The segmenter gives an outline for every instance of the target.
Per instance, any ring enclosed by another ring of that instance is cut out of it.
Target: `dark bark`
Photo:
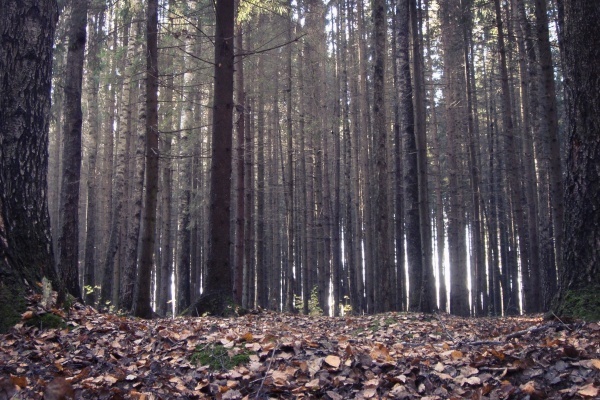
[[[158,191],[159,161],[158,118],[158,0],[149,0],[147,10],[147,24],[146,41],[147,45],[146,68],[146,107],[145,180],[145,189],[143,220],[143,229],[141,235],[140,263],[136,283],[133,312],[135,316],[142,318],[152,318],[151,295],[151,280],[153,265],[156,224],[156,218]]]
[[[400,112],[403,130],[402,135],[404,142],[403,148],[405,161],[404,178],[404,201],[405,207],[407,260],[410,286],[409,292],[408,311],[421,311],[423,274],[422,239],[420,232],[419,205],[419,184],[417,144],[415,126],[415,120],[409,52],[410,35],[409,22],[409,0],[400,0],[397,11],[399,16],[398,44],[400,81]]]
[[[61,290],[54,264],[47,199],[48,138],[53,41],[58,12],[56,1],[15,1],[7,0],[1,2],[0,31],[2,42],[0,49],[0,139],[0,332],[4,332],[20,319],[20,313],[24,311],[26,291],[37,287],[36,283],[44,277],[49,278],[57,289]]]
[[[567,175],[565,183],[565,240],[559,293],[554,308],[559,315],[572,315],[589,320],[600,320],[600,303],[598,296],[600,284],[600,185],[598,163],[600,156],[600,92],[600,67],[598,63],[600,56],[600,32],[596,24],[600,17],[600,2],[578,2],[571,0],[564,0],[565,27],[564,31],[567,98],[568,102],[568,120]]]
[[[374,27],[374,32],[373,36],[374,44],[373,101],[373,136],[375,176],[375,182],[376,186],[373,206],[375,214],[374,219],[375,237],[374,237],[377,260],[376,264],[370,266],[375,274],[373,283],[377,289],[374,295],[377,300],[374,305],[376,311],[389,311],[391,307],[393,274],[394,268],[391,257],[391,242],[389,225],[388,198],[387,137],[386,103],[385,94],[385,70],[387,42],[386,38],[387,26],[387,8],[384,0],[374,0],[372,12]],[[409,96],[408,100],[412,101]]]
[[[421,237],[421,247],[422,269],[421,285],[414,288],[420,291],[421,295],[419,309],[424,312],[431,312],[437,309],[437,296],[432,264],[432,235],[429,201],[428,174],[428,157],[426,131],[426,120],[425,99],[424,66],[422,47],[422,38],[420,13],[417,13],[417,5],[416,0],[411,0],[409,4],[411,29],[414,79],[415,133],[417,156],[419,232]]]
[[[65,74],[65,107],[63,135],[62,180],[60,198],[60,223],[58,245],[58,271],[67,291],[76,298],[81,298],[78,264],[79,254],[79,204],[82,149],[82,124],[83,120],[81,103],[82,97],[83,66],[86,41],[86,32],[88,1],[71,1],[71,16],[69,25],[67,63]]]
[[[236,111],[238,111],[236,124],[237,134],[236,183],[236,196],[235,243],[234,298],[236,303],[241,305],[243,302],[243,283],[245,232],[245,217],[244,213],[245,203],[245,172],[244,168],[245,150],[244,146],[245,132],[245,107],[244,64],[244,60],[240,57],[237,61],[236,78]],[[235,46],[238,53],[243,52],[243,28],[241,23],[238,23],[237,28]]]
[[[549,178],[552,220],[554,228],[554,242],[557,266],[557,270],[560,271],[563,252],[562,247],[563,243],[564,209],[563,194],[564,196],[558,121],[558,114],[554,76],[554,65],[552,60],[547,13],[547,0],[535,0],[535,10],[537,33],[537,42],[539,54],[539,60],[541,71],[540,103],[546,130],[542,133],[545,137],[544,141],[549,159]]]
[[[207,311],[217,315],[228,313],[229,302],[233,302],[233,277],[230,250],[230,237],[232,152],[232,114],[234,106],[233,99],[234,51],[234,0],[216,0],[215,62],[214,95],[213,109],[211,182],[209,220],[209,242],[206,285],[202,296],[191,311],[195,315],[200,315]]]
[[[446,0],[440,3],[442,34],[442,42],[444,49],[444,67],[447,139],[448,147],[448,198],[449,202],[448,219],[448,239],[450,270],[450,312],[457,315],[466,316],[470,315],[467,281],[465,225],[464,194],[459,185],[459,179],[462,175],[462,132],[466,132],[466,101],[464,93],[465,83],[465,75],[463,69],[463,56],[462,51],[464,47],[462,29],[455,21],[462,19],[462,10],[460,4],[453,1]]]

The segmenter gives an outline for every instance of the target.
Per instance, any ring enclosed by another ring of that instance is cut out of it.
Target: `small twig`
[[[521,369],[518,367],[489,367],[481,366],[483,367],[478,367],[478,370],[482,372],[502,372],[502,376],[506,375],[508,373],[512,373],[517,372]]]
[[[528,333],[537,333],[544,330],[548,329],[553,324],[549,323],[551,324],[545,324],[541,326],[531,327],[524,330],[518,331],[510,334],[506,336],[506,340],[508,341],[508,340],[520,337]]]
[[[266,379],[271,368],[271,366],[275,356],[275,354],[279,347],[279,342],[272,351],[272,354],[268,364],[267,369],[263,378],[262,378],[260,386],[256,394],[255,399],[256,400],[258,399],[264,385],[264,383]]]
[[[553,316],[568,330],[571,331],[573,330],[566,324],[552,311],[551,311]]]
[[[464,342],[463,344],[471,346],[490,345],[500,345],[505,344],[505,342],[499,341],[487,340],[489,341],[481,340],[483,341]]]

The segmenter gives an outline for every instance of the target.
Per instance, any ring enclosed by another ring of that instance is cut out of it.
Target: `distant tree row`
[[[231,248],[236,302],[247,307],[308,311],[308,302],[315,287],[321,310],[336,315],[345,304],[358,313],[394,310],[447,310],[458,315],[534,312],[546,309],[556,289],[562,237],[562,176],[560,142],[563,94],[557,9],[550,25],[545,1],[476,2],[430,1],[365,2],[308,0],[297,4],[266,2],[261,6],[241,2],[236,17],[236,95]],[[83,158],[80,212],[80,283],[92,298],[124,310],[131,309],[140,253],[144,182],[145,100],[145,5],[141,0],[113,4],[97,1],[90,4],[83,98]],[[189,307],[200,292],[206,277],[212,131],[214,9],[211,2],[160,2],[159,85],[160,194],[152,287],[157,313],[169,313],[174,302],[177,314]],[[54,90],[50,169],[50,207],[53,228],[66,224],[60,201],[66,166],[80,164],[67,153],[65,123],[67,91]],[[77,6],[63,11],[56,40],[54,88],[62,88],[67,77],[69,34]],[[174,298],[171,292],[171,276],[176,277]]]
[[[147,303],[159,315],[199,311],[196,299],[217,293],[224,307],[263,308],[288,312],[367,313],[401,310],[432,312],[438,310],[464,316],[501,315],[547,311],[560,288],[561,305],[569,297],[567,289],[598,285],[596,255],[593,230],[585,227],[600,218],[595,205],[598,142],[589,131],[597,130],[598,101],[582,84],[597,88],[593,64],[576,65],[579,45],[592,60],[598,51],[581,43],[580,33],[597,42],[598,33],[586,25],[599,6],[586,5],[585,14],[566,0],[455,1],[451,0],[294,1],[237,2],[233,28],[233,3],[177,0],[108,2],[93,0],[69,2],[61,12],[54,38],[52,97],[49,125],[48,202],[59,287],[90,304],[130,311]],[[579,142],[593,150],[577,154]],[[7,202],[6,176],[0,201]],[[10,142],[2,126],[2,146]],[[5,212],[0,221],[7,226],[11,223]],[[139,290],[148,295],[139,303]],[[150,308],[138,315],[149,317]]]

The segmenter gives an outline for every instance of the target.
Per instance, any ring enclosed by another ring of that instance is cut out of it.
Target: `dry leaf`
[[[44,392],[44,400],[67,400],[75,398],[74,391],[72,385],[68,382],[62,377],[57,377],[48,384]]]
[[[328,355],[324,360],[324,362],[332,367],[337,369],[340,365],[341,364],[341,360],[338,356],[332,355]]]
[[[590,397],[594,397],[598,396],[599,390],[598,388],[594,387],[593,382],[589,384],[584,386],[580,388],[577,392],[579,394],[583,396]]]

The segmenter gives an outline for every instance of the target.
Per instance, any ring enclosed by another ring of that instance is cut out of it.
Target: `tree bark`
[[[99,100],[100,88],[100,73],[101,69],[100,58],[100,45],[105,21],[106,5],[102,4],[93,14],[89,25],[90,35],[87,66],[88,70],[87,81],[87,98],[90,151],[88,162],[88,180],[85,252],[83,272],[84,298],[87,304],[94,305],[96,301],[95,288],[96,284],[97,254],[97,247],[99,243],[100,224],[97,224],[98,214],[101,205],[98,196],[98,191],[100,178],[98,158],[99,154],[100,135],[102,126]]]
[[[196,302],[191,312],[195,315],[201,315],[206,311],[219,315],[227,313],[227,308],[233,300],[233,289],[232,268],[230,252],[231,181],[232,165],[232,114],[234,106],[233,99],[234,55],[234,0],[216,0],[215,62],[214,94],[213,111],[211,184],[209,218],[209,242],[206,285],[200,302]]]
[[[151,280],[153,264],[156,227],[156,218],[158,191],[159,163],[158,114],[158,0],[149,0],[147,8],[147,22],[146,41],[147,45],[146,68],[146,108],[145,179],[145,189],[142,238],[140,253],[140,263],[136,283],[133,312],[135,316],[142,318],[152,318],[151,295]]]
[[[565,213],[564,236],[565,240],[559,293],[554,308],[558,315],[572,315],[588,320],[600,320],[600,302],[598,296],[600,285],[600,185],[598,163],[600,156],[600,96],[599,85],[600,67],[598,63],[600,56],[600,32],[596,26],[600,16],[600,2],[578,2],[571,0],[564,0],[565,29],[564,34],[567,96],[568,124],[567,172],[564,203],[567,207]]]
[[[549,177],[552,217],[557,270],[560,271],[563,252],[564,203],[563,198],[564,193],[560,149],[558,121],[558,114],[554,76],[554,67],[550,46],[547,10],[547,0],[535,0],[535,9],[537,33],[537,40],[541,73],[541,91],[540,102],[546,129],[544,143],[547,148],[547,154],[549,158]]]
[[[54,264],[47,199],[48,140],[53,41],[58,12],[55,1],[6,0],[1,2],[0,31],[2,42],[0,49],[0,159],[0,332],[5,332],[18,321],[26,306],[24,297],[27,290],[35,289],[43,277],[49,278],[58,290],[62,291]]]
[[[420,232],[419,205],[419,184],[417,144],[415,126],[415,118],[409,53],[410,37],[409,0],[400,0],[398,6],[399,21],[398,40],[400,92],[400,109],[402,132],[404,143],[403,147],[405,160],[404,179],[404,196],[406,228],[406,240],[408,271],[410,281],[408,311],[421,311],[423,274],[422,239]]]
[[[463,168],[459,158],[462,158],[461,133],[465,131],[466,101],[464,94],[465,82],[465,75],[462,67],[463,59],[462,50],[464,45],[461,27],[454,22],[461,19],[462,11],[460,4],[450,0],[446,0],[440,3],[442,34],[442,41],[444,49],[444,67],[447,139],[448,147],[448,199],[449,203],[448,218],[448,239],[450,270],[450,312],[456,315],[470,316],[469,300],[467,284],[466,248],[465,237],[464,206],[463,202],[464,194],[458,184]]]
[[[69,25],[67,63],[65,77],[65,95],[64,102],[65,116],[63,132],[62,180],[60,198],[60,224],[58,246],[58,271],[67,291],[76,298],[81,298],[78,264],[79,254],[79,205],[82,150],[82,127],[83,119],[81,103],[82,97],[83,66],[86,41],[86,32],[88,1],[71,1],[71,16]]]

